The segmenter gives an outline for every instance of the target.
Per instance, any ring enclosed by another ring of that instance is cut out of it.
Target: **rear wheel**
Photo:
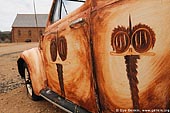
[[[39,96],[37,96],[34,92],[32,85],[31,78],[30,77],[30,73],[28,68],[25,62],[24,64],[24,68],[25,76],[24,74],[25,83],[27,91],[27,93],[28,97],[35,101],[36,101],[43,99]]]

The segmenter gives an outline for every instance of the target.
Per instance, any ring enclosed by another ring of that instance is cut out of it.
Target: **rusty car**
[[[166,112],[170,111],[170,32],[169,34],[170,26],[170,0],[53,0],[52,6],[48,18],[46,28],[44,33],[39,41],[39,46],[22,52],[18,60],[18,68],[20,75],[24,78],[28,94],[33,100],[45,99],[67,112],[82,113],[91,113],[138,112]],[[70,4],[66,2],[81,3],[78,5],[69,5],[75,8],[70,12],[66,6],[66,5]]]

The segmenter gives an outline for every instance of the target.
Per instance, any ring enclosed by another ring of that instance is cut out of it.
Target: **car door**
[[[170,94],[169,95],[170,89],[169,79],[170,77],[170,64],[169,66],[170,60],[169,54],[170,36],[169,32],[170,24],[170,13],[168,13],[170,9],[170,1],[154,0],[95,0],[94,7],[92,14],[92,19],[91,23],[93,32],[92,37],[95,65],[97,80],[99,91],[100,102],[102,107],[102,112],[106,113],[121,112],[154,112],[154,109],[157,108],[161,111],[156,111],[159,112],[166,111],[170,106],[169,102]]]
[[[47,87],[51,89],[58,94],[67,99],[78,105],[83,107],[88,110],[92,112],[96,112],[97,110],[96,104],[94,87],[93,83],[91,58],[90,49],[90,38],[89,40],[90,34],[89,26],[90,6],[90,1],[88,0],[77,9],[69,14],[65,14],[69,12],[68,11],[65,6],[70,3],[64,1],[58,0],[54,0],[49,17],[46,30],[43,41],[43,51],[46,70],[47,79],[48,79],[47,83]]]

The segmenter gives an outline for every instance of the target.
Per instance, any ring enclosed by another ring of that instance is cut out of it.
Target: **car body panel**
[[[139,101],[142,109],[162,108],[166,109],[170,96],[168,92],[170,92],[170,85],[169,81],[170,75],[169,67],[170,69],[169,61],[170,63],[169,51],[169,47],[170,39],[168,38],[170,35],[168,31],[166,30],[170,28],[170,14],[168,13],[170,9],[170,2],[165,0],[166,1],[152,0],[120,0],[119,2],[115,2],[108,4],[104,7],[97,6],[96,10],[93,11],[92,15],[92,30],[93,46],[96,68],[97,80],[99,89],[100,99],[103,108],[103,112],[113,112],[117,109],[122,108],[128,109],[129,108],[133,108],[131,97],[131,93],[129,87],[129,82],[127,76],[126,66],[124,56],[128,53],[118,54],[111,54],[113,50],[111,43],[111,39],[114,29],[122,26],[128,29],[129,25],[129,17],[131,17],[132,26],[138,25],[141,23],[151,27],[154,32],[156,37],[156,41],[154,46],[151,51],[156,55],[150,56],[151,55],[138,54],[140,57],[137,64],[137,70],[138,72],[137,77],[139,81],[138,85],[139,93]],[[106,1],[98,0],[97,2],[100,4],[104,4]]]
[[[67,17],[60,20],[51,25],[49,25],[44,36],[43,46],[42,48],[44,56],[46,70],[46,74],[48,81],[48,87],[57,93],[60,94],[69,100],[81,106],[82,106],[90,111],[96,112],[97,108],[95,100],[95,94],[92,76],[93,75],[92,71],[92,67],[90,56],[90,48],[89,43],[90,45],[89,30],[89,25],[90,7],[89,9],[86,5],[75,12],[74,12]],[[50,51],[50,47],[51,41],[57,39],[61,39],[59,38],[63,37],[66,39],[67,49],[67,57],[63,62],[59,55],[59,51],[58,49],[56,61],[52,61]],[[61,64],[63,67],[63,79],[64,85],[63,92],[66,94],[62,94],[60,83],[58,76],[59,76],[57,70],[57,64]],[[73,27],[70,27],[70,25],[79,19],[83,19],[84,22]]]
[[[46,29],[44,34],[40,41],[39,50],[38,48],[30,50],[24,52],[21,56],[25,61],[30,69],[31,78],[33,81],[33,88],[38,95],[41,90],[47,87],[56,93],[93,113],[101,112],[106,113],[121,112],[120,110],[124,109],[124,112],[134,112],[128,110],[162,109],[169,109],[170,97],[170,73],[169,69],[170,57],[169,51],[170,39],[169,28],[170,30],[170,1],[166,0],[87,0],[86,3],[76,10],[65,17],[53,23],[51,20],[54,7],[56,0],[54,0],[49,16]]]
[[[45,73],[44,60],[43,55],[38,48],[32,48],[32,49],[24,51],[20,56],[20,58],[22,58],[25,62],[29,70],[31,79],[32,80],[33,90],[34,88],[34,93],[37,95],[39,95],[40,90],[46,87],[47,85],[47,79]]]

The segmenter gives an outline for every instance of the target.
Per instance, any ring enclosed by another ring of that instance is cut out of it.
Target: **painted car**
[[[100,113],[127,112],[168,112],[170,109],[170,65],[170,35],[169,31],[170,27],[170,0],[88,0],[84,1],[78,0],[69,0],[69,2],[82,3],[80,7],[68,14],[65,0],[53,0],[52,6],[49,15],[45,32],[41,38],[38,47],[23,52],[18,60],[18,67],[20,75],[25,79],[26,87],[30,96],[34,100],[38,100],[42,97],[64,110],[68,112],[74,112],[87,113],[85,112]]]

